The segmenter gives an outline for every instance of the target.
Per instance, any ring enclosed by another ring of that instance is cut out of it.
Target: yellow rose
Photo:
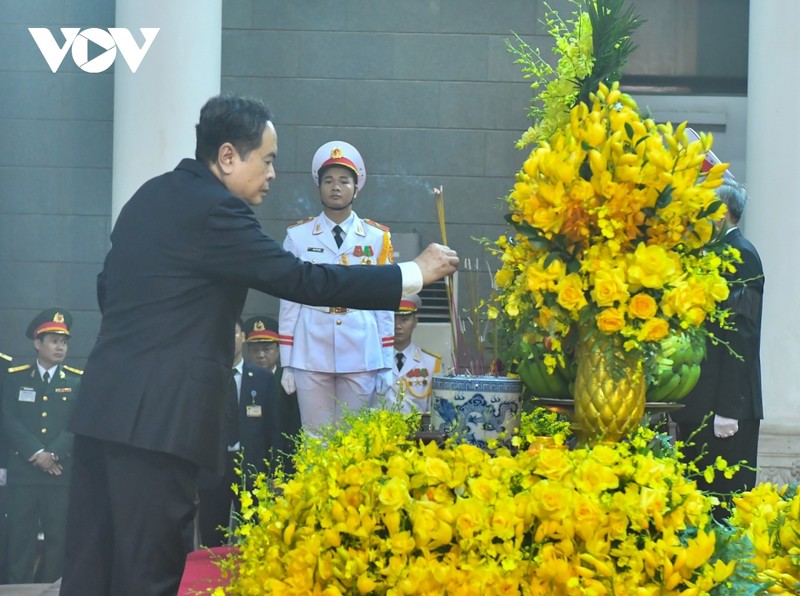
[[[724,278],[723,278],[717,274],[715,275],[707,276],[706,281],[706,289],[707,293],[714,302],[722,302],[728,298],[730,290],[728,284]]]
[[[544,449],[539,453],[534,471],[537,475],[554,480],[559,480],[572,473],[572,465],[571,460],[566,451],[559,449]]]
[[[615,489],[619,486],[619,478],[614,469],[605,465],[599,464],[591,460],[586,460],[576,471],[574,479],[576,488],[581,492],[585,494],[597,493],[608,490]]]
[[[624,273],[618,268],[612,269],[599,269],[594,276],[594,287],[591,293],[592,298],[598,306],[603,307],[613,306],[615,302],[625,302],[628,297],[628,288],[625,282]]]
[[[541,207],[534,211],[531,223],[533,226],[545,232],[557,233],[560,230],[563,223],[563,218],[559,212],[559,211],[551,207]]]
[[[574,494],[572,490],[563,486],[562,483],[543,480],[531,487],[531,493],[532,499],[530,503],[537,517],[542,519],[561,520],[572,514],[572,498]]]
[[[628,280],[630,284],[638,287],[643,286],[649,288],[661,288],[667,283],[673,280],[679,271],[679,262],[676,255],[668,251],[664,247],[657,245],[647,246],[642,242],[637,247],[632,257],[632,261],[628,269]]]
[[[618,331],[624,327],[625,323],[625,318],[623,314],[619,309],[613,307],[611,308],[607,308],[600,312],[596,317],[597,325],[600,330],[606,333],[613,333]]]
[[[516,517],[514,504],[512,499],[507,499],[504,501],[499,501],[491,514],[489,525],[493,532],[493,534],[502,540],[510,540],[514,538],[516,533],[516,528],[520,520]]]
[[[666,337],[669,331],[669,325],[666,320],[659,318],[653,318],[646,321],[642,326],[637,336],[638,341],[657,341]]]
[[[458,502],[456,510],[456,518],[455,527],[459,536],[464,539],[472,539],[484,529],[485,523],[485,516],[488,511],[482,503],[469,499],[465,499]]]
[[[379,492],[378,498],[381,504],[390,510],[396,510],[401,508],[409,501],[410,497],[408,491],[408,486],[405,480],[395,477],[391,477],[388,481],[384,483]]]
[[[642,319],[650,319],[657,313],[657,304],[654,298],[648,294],[644,293],[638,293],[632,297],[629,304],[629,311],[634,317]]]
[[[440,458],[430,457],[425,460],[422,471],[427,476],[432,480],[447,483],[451,478],[451,471],[447,462]]]
[[[570,273],[557,284],[557,302],[566,309],[574,313],[586,306],[587,302],[583,293],[581,277],[576,273]]]

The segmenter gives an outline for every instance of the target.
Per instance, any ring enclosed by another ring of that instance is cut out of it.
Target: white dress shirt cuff
[[[414,261],[406,261],[398,264],[401,270],[402,280],[402,295],[407,296],[418,293],[423,287],[423,276],[420,268]]]

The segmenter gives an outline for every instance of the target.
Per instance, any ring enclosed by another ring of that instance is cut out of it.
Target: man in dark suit
[[[72,316],[63,308],[53,308],[40,312],[28,326],[27,337],[32,339],[37,355],[34,363],[10,368],[4,383],[2,409],[3,433],[11,450],[8,466],[8,541],[8,581],[14,584],[56,581],[62,574],[69,480],[72,469],[73,436],[66,429],[69,416],[78,397],[82,371],[63,365],[68,349]],[[37,564],[40,532],[44,533],[45,539],[41,562]]]
[[[296,392],[287,393],[281,383],[283,368],[280,361],[278,330],[278,322],[274,318],[266,316],[254,316],[243,322],[246,335],[247,357],[251,363],[272,373],[274,380],[277,397],[275,410],[271,417],[271,428],[269,434],[270,462],[273,467],[280,465],[287,473],[293,473],[294,469],[292,464],[291,457],[295,450],[295,441],[299,434],[301,426],[300,412]]]
[[[244,334],[241,321],[237,321],[235,329],[235,345],[232,383],[226,415],[225,436],[225,468],[222,475],[202,470],[199,481],[199,527],[201,544],[207,547],[221,546],[228,543],[226,528],[231,529],[230,520],[232,512],[239,510],[239,500],[230,487],[234,484],[242,484],[243,478],[251,486],[250,479],[259,472],[268,473],[268,460],[272,446],[272,423],[278,406],[274,380],[272,374],[260,368],[244,363],[242,353]],[[242,478],[235,473],[238,466],[242,472]]]
[[[381,267],[317,265],[300,261],[263,232],[251,208],[261,203],[275,177],[273,162],[277,154],[277,136],[270,113],[260,101],[220,95],[209,100],[200,112],[195,159],[183,159],[175,170],[146,182],[121,210],[111,236],[112,245],[98,279],[98,301],[103,315],[97,341],[87,361],[81,396],[69,428],[75,433],[75,456],[67,531],[67,558],[60,594],[71,596],[112,594],[116,596],[171,595],[177,593],[185,561],[185,530],[194,516],[198,469],[224,470],[223,419],[234,346],[232,331],[250,288],[300,303],[368,309],[395,309],[402,296],[455,271],[459,260],[454,250],[433,243],[411,262]]]
[[[760,421],[763,417],[760,360],[760,336],[764,279],[763,268],[757,250],[742,234],[738,226],[747,198],[746,189],[732,181],[727,181],[717,189],[717,196],[727,205],[725,244],[738,249],[743,262],[736,265],[736,273],[728,278],[730,294],[723,306],[731,310],[733,329],[722,329],[715,325],[710,329],[720,340],[718,344],[708,343],[706,360],[702,364],[701,376],[696,386],[683,400],[684,407],[671,415],[677,423],[680,437],[686,442],[693,433],[697,433],[685,449],[686,459],[690,461],[702,456],[699,464],[703,467],[713,464],[717,457],[722,457],[730,464],[746,461],[749,469],[742,469],[730,480],[718,472],[710,484],[698,478],[700,488],[725,497],[755,486]],[[715,517],[722,520],[729,514],[726,508],[716,508]]]

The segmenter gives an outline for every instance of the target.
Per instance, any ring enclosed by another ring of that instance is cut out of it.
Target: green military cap
[[[266,316],[255,316],[245,320],[243,330],[246,335],[245,343],[262,342],[279,342],[278,329],[278,323],[274,318]]]
[[[65,309],[58,307],[54,307],[45,310],[38,314],[30,323],[26,332],[26,336],[31,339],[35,339],[45,334],[50,333],[70,336],[70,330],[72,326],[72,315]]]

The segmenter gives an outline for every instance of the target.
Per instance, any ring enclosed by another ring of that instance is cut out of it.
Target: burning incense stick
[[[460,322],[457,311],[454,299],[454,294],[452,285],[453,281],[452,275],[445,278],[445,285],[447,293],[451,332],[453,364],[458,374],[459,370],[458,359],[459,341],[458,326]],[[435,198],[442,244],[448,245],[447,241],[443,186],[438,188],[434,188],[433,193]]]

